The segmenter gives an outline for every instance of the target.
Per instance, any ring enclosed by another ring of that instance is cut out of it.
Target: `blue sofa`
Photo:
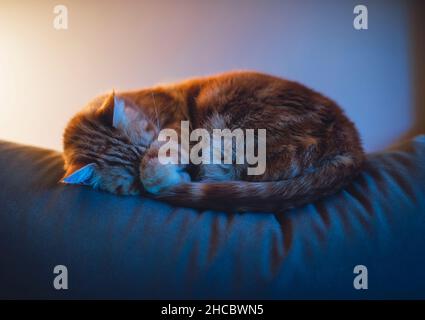
[[[97,191],[81,186],[65,186],[57,183],[63,174],[61,155],[57,152],[0,141],[0,298],[46,298],[69,299],[81,298],[212,299],[264,299],[335,298],[340,299],[425,298],[425,136],[418,137],[393,149],[369,155],[364,172],[349,186],[339,193],[312,204],[285,212],[273,213],[227,213],[179,208],[143,197],[122,197]],[[68,271],[68,290],[56,290],[53,285],[55,265],[65,265]],[[355,265],[367,266],[368,290],[356,290],[353,285]]]

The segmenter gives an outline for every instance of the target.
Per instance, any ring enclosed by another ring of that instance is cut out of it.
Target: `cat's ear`
[[[113,115],[112,124],[114,128],[123,129],[123,130],[130,129],[131,125],[135,123],[139,119],[139,115],[135,108],[127,104],[125,100],[115,95],[114,98],[114,102]]]
[[[107,123],[115,128],[121,129],[123,130],[130,129],[130,126],[140,117],[136,109],[122,98],[116,95],[114,91],[107,97],[106,97],[100,108],[97,111],[98,116],[100,117]]]
[[[114,101],[115,93],[113,90],[112,93],[107,96],[104,100],[102,104],[96,112],[98,117],[102,119],[106,124],[112,126],[114,109]]]
[[[93,180],[93,179],[95,172],[95,165],[96,164],[92,163],[81,167],[77,166],[70,166],[61,182],[67,184],[77,184],[90,185]]]

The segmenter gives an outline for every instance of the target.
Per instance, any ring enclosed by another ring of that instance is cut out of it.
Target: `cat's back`
[[[283,98],[288,97],[299,96],[305,99],[321,99],[330,101],[326,97],[302,84],[295,81],[264,73],[253,71],[232,71],[209,76],[190,79],[176,84],[184,90],[191,90],[199,95],[199,99],[208,98],[239,97],[243,98],[266,99]]]
[[[279,77],[264,73],[253,71],[242,71],[233,71],[221,73],[209,76],[199,77],[189,79],[177,83],[177,86],[187,87],[196,86],[203,90],[210,89],[225,88],[229,89],[232,88],[247,89],[255,90],[265,86],[284,86],[297,85],[296,83]]]
[[[175,88],[185,92],[197,103],[198,108],[203,109],[222,109],[232,105],[241,105],[246,106],[255,104],[284,107],[288,111],[292,110],[298,113],[312,111],[317,106],[326,107],[335,110],[340,108],[334,102],[325,96],[297,82],[267,74],[253,71],[233,71],[210,76],[190,79],[177,84]]]

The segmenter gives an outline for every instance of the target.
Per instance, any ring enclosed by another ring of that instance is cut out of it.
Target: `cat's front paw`
[[[160,194],[164,190],[175,185],[191,181],[190,175],[186,171],[185,172],[181,166],[173,164],[162,164],[156,159],[150,159],[147,161],[142,161],[140,168],[140,176],[141,182],[145,190],[153,194]]]

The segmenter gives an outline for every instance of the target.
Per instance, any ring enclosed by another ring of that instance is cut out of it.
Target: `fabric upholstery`
[[[0,298],[263,298],[267,299],[302,298],[425,298],[425,136],[421,136],[394,149],[369,155],[364,172],[349,186],[340,192],[315,203],[285,212],[273,213],[228,213],[180,208],[146,198],[117,196],[81,186],[67,186],[57,183],[63,174],[61,155],[57,152],[6,142],[0,142]],[[68,267],[69,289],[56,291],[53,287],[53,268],[57,265],[64,265]],[[364,264],[368,269],[368,290],[354,290],[353,285],[353,267]]]

